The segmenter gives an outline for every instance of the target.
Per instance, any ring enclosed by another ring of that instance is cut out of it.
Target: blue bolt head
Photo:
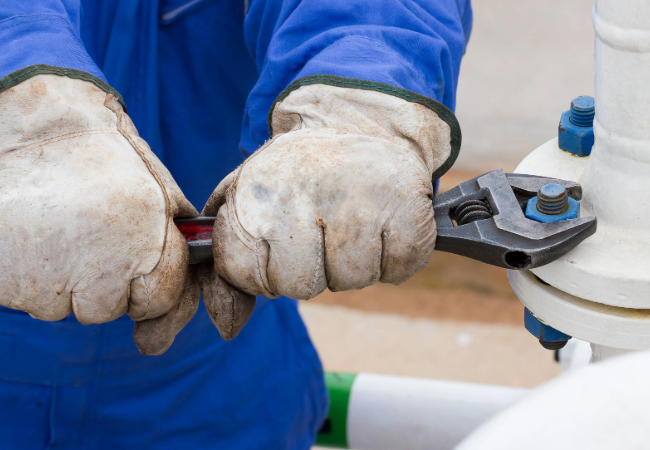
[[[524,319],[525,327],[532,335],[538,339],[544,348],[555,350],[564,347],[570,338],[572,337],[542,322],[529,311],[528,308],[525,308]]]
[[[594,142],[593,125],[594,101],[592,97],[586,96],[582,96],[573,100],[570,110],[566,111],[562,114],[558,130],[558,144],[561,149],[581,157],[590,155]]]
[[[565,220],[578,218],[580,210],[580,203],[572,198],[568,198],[568,209],[562,213],[553,215],[540,212],[537,207],[538,197],[536,196],[528,200],[528,201],[525,213],[526,217],[532,220],[543,223],[551,223]]]

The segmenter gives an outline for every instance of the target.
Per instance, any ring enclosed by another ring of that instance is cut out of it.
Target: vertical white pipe
[[[592,15],[596,35],[595,46],[595,84],[596,116],[594,125],[595,145],[582,181],[584,192],[584,206],[598,217],[600,232],[614,227],[622,240],[646,241],[650,239],[648,228],[650,221],[650,139],[650,0],[597,0]],[[633,246],[628,246],[626,251],[633,252]]]
[[[621,349],[592,343],[591,346],[592,354],[591,359],[591,363],[595,363],[599,362],[615,357],[632,352],[634,350]]]
[[[595,144],[580,180],[584,193],[581,205],[581,215],[595,215],[598,220],[598,230],[595,234],[559,260],[532,270],[536,275],[559,290],[589,301],[630,309],[650,309],[650,199],[650,88],[650,0],[597,0],[592,15],[595,33],[595,119],[594,124]],[[561,165],[562,161],[545,152],[544,157],[548,166],[545,175],[553,176],[553,165]],[[519,166],[518,171],[531,167],[532,160]]]

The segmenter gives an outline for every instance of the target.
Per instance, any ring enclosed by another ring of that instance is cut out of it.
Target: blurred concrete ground
[[[522,326],[409,318],[400,315],[360,311],[342,306],[327,306],[315,303],[301,306],[301,311],[310,328],[311,333],[326,368],[338,371],[375,373],[527,387],[533,387],[557,375],[560,369],[552,360],[552,354],[545,350],[527,332]]]
[[[551,353],[545,350],[523,328],[523,307],[509,288],[505,271],[452,255],[435,252],[429,267],[401,286],[378,285],[364,290],[345,293],[325,293],[309,302],[301,302],[301,310],[326,370],[383,373],[532,387],[557,375],[560,370]],[[461,154],[453,170],[441,180],[444,190],[481,173],[501,167],[510,172],[527,153],[556,135],[561,112],[568,108],[572,99],[580,95],[593,95],[593,32],[590,13],[594,0],[475,0],[473,4],[475,16],[473,33],[461,70],[458,91],[457,113],[463,133]]]

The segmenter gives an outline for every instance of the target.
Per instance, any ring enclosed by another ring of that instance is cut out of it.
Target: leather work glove
[[[198,213],[185,198],[170,174],[138,134],[115,94],[106,93],[112,89],[94,77],[92,82],[51,74],[33,76],[0,93],[0,305],[25,311],[35,318],[50,321],[62,320],[72,312],[82,324],[109,322],[126,313],[135,321],[134,340],[143,354],[160,354],[170,346],[175,336],[197,310],[199,297],[197,271],[188,267],[189,252],[185,240],[172,221],[174,217],[193,216]],[[77,78],[80,73],[59,69]]]
[[[460,131],[454,115],[441,104],[411,92],[376,83],[384,91],[355,88],[354,80],[330,77],[336,85],[295,83],[280,96],[270,114],[271,139],[219,184],[203,210],[204,215],[217,217],[213,232],[214,266],[201,267],[199,278],[205,303],[221,303],[226,296],[211,293],[235,292],[227,306],[238,327],[242,327],[254,303],[253,294],[273,298],[282,295],[297,299],[310,299],[328,288],[332,291],[360,289],[378,282],[400,284],[426,266],[434,248],[436,229],[432,204],[434,192],[432,177],[436,179],[454,163],[460,144]]]

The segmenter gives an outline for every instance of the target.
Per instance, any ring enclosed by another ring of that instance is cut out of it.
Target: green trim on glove
[[[47,65],[43,64],[31,65],[0,78],[0,93],[13,87],[34,76],[44,74],[50,74],[62,76],[66,76],[70,78],[84,80],[92,83],[102,90],[115,96],[126,112],[126,106],[121,95],[116,90],[100,79],[93,75],[85,72],[74,69]]]
[[[293,91],[303,86],[318,84],[322,84],[351,89],[373,90],[400,98],[413,103],[417,103],[427,107],[432,110],[445,122],[450,126],[451,134],[451,153],[448,159],[437,169],[432,173],[432,180],[438,179],[452,167],[459,155],[462,138],[459,122],[451,110],[444,105],[432,99],[408,90],[388,84],[365,80],[348,78],[330,75],[314,75],[305,77],[296,80],[280,93],[274,102],[269,111],[267,120],[271,137],[273,137],[272,122],[272,114],[277,103],[282,101]]]

